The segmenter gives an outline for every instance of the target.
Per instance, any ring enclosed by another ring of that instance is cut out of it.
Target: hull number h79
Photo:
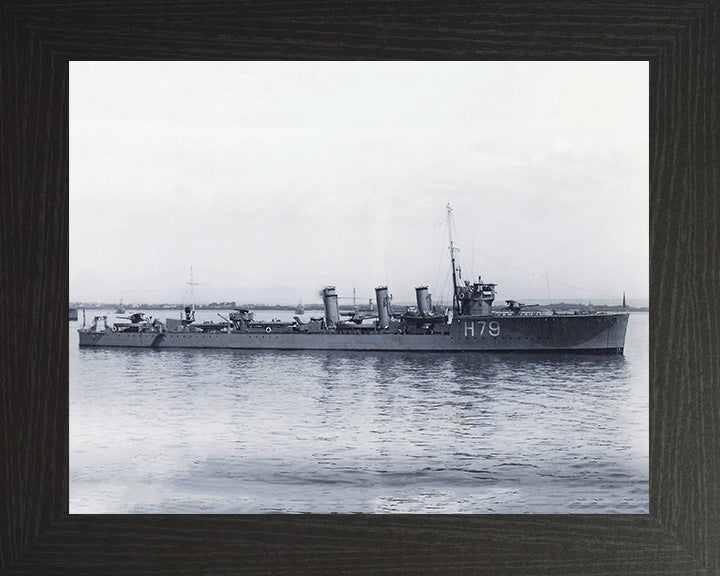
[[[490,336],[497,337],[500,333],[500,326],[498,321],[490,321],[489,323],[485,321],[470,322],[466,321],[465,326],[464,335],[474,337],[476,336],[476,323],[477,325],[477,335],[481,336],[485,334],[487,327],[487,332]]]

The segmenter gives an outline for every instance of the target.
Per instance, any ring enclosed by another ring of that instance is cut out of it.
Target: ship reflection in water
[[[353,352],[98,348],[77,348],[76,333],[70,328],[70,513],[260,513],[273,512],[648,513],[648,314],[632,314],[625,356],[540,353],[431,354],[392,352]]]

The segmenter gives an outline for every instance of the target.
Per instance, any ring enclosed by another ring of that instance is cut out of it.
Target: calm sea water
[[[447,354],[297,351],[78,349],[77,330],[81,322],[70,322],[70,513],[259,513],[278,512],[349,513],[648,513],[648,314],[638,312],[630,317],[625,356],[538,354]],[[293,312],[260,312],[255,318],[290,318]],[[215,312],[200,312],[197,319],[218,319]],[[167,313],[149,311],[162,319]]]

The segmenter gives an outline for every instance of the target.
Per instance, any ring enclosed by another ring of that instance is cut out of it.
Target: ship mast
[[[194,286],[198,285],[197,283],[193,281],[193,274],[192,265],[190,268],[190,278],[188,282],[186,283],[190,286],[191,308],[194,316],[195,309],[194,294]]]
[[[451,259],[453,286],[453,313],[455,313],[457,308],[457,279],[456,275],[455,250],[453,243],[452,236],[451,217],[452,209],[449,203],[446,205],[448,215],[447,216],[449,240],[449,247]]]

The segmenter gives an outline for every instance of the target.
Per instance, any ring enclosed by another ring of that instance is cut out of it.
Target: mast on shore
[[[453,286],[453,313],[457,312],[457,282],[455,258],[455,253],[456,249],[454,248],[452,236],[451,217],[452,209],[449,203],[446,205],[447,211],[447,216],[449,240],[449,247],[451,259]]]

